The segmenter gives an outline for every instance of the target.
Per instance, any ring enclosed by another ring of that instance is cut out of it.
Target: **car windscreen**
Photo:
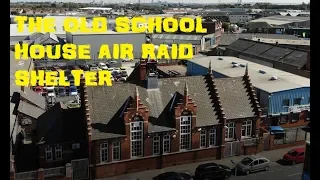
[[[299,153],[297,151],[293,150],[289,151],[288,154],[292,156],[295,156]]]
[[[253,160],[252,159],[247,157],[248,158],[245,158],[240,162],[245,165],[249,165]]]

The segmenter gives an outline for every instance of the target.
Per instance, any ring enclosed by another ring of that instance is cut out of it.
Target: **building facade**
[[[187,67],[187,75],[196,75],[196,76],[207,73],[205,65],[208,61],[212,61],[213,76],[217,78],[234,77],[241,76],[244,67],[248,66],[252,84],[255,89],[256,95],[262,109],[264,125],[265,127],[272,126],[276,126],[280,125],[285,128],[305,126],[310,120],[310,79],[275,69],[238,58],[225,56],[220,57],[218,56],[212,56],[208,57],[200,56],[192,60],[189,61]]]
[[[210,72],[203,76],[169,78],[159,79],[153,70],[157,64],[141,61],[135,73],[138,80],[135,84],[129,79],[127,83],[115,84],[111,87],[83,87],[83,107],[85,107],[88,127],[88,135],[91,169],[90,167],[91,178],[102,178],[127,173],[165,167],[197,161],[210,158],[219,159],[228,156],[253,153],[259,151],[259,145],[256,141],[259,133],[260,123],[260,110],[247,73],[243,77],[215,79]],[[230,99],[230,93],[238,97],[240,104],[235,104]],[[231,150],[232,145],[237,152]],[[113,103],[112,108],[107,104]],[[143,168],[138,164],[144,164]],[[243,91],[235,91],[241,89]]]

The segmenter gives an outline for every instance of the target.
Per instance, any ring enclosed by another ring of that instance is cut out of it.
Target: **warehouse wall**
[[[120,33],[118,34],[90,34],[84,35],[86,34],[80,35],[73,35],[72,42],[73,43],[78,45],[83,44],[90,44],[91,48],[91,58],[93,59],[98,56],[97,55],[99,51],[102,44],[108,44],[109,46],[110,52],[112,55],[113,48],[113,44],[133,44],[134,50],[134,58],[140,58],[142,53],[142,44],[146,43],[146,34],[124,34]]]
[[[152,43],[156,45],[165,44],[186,44],[199,45],[201,44],[201,40],[181,40],[165,39],[154,39],[156,38],[152,39]]]

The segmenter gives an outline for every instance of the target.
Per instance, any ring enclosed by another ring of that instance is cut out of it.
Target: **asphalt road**
[[[236,176],[237,177],[232,176],[228,179],[230,180],[277,180],[301,180],[303,164],[293,165],[280,165],[275,162],[272,162],[271,166],[269,171],[265,171],[254,173],[248,175],[244,175]]]

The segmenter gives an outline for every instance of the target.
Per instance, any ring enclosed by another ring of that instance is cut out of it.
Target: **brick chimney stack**
[[[147,60],[141,59],[140,62],[139,69],[140,73],[139,71],[140,75],[140,81],[144,81],[146,80],[147,68]]]

